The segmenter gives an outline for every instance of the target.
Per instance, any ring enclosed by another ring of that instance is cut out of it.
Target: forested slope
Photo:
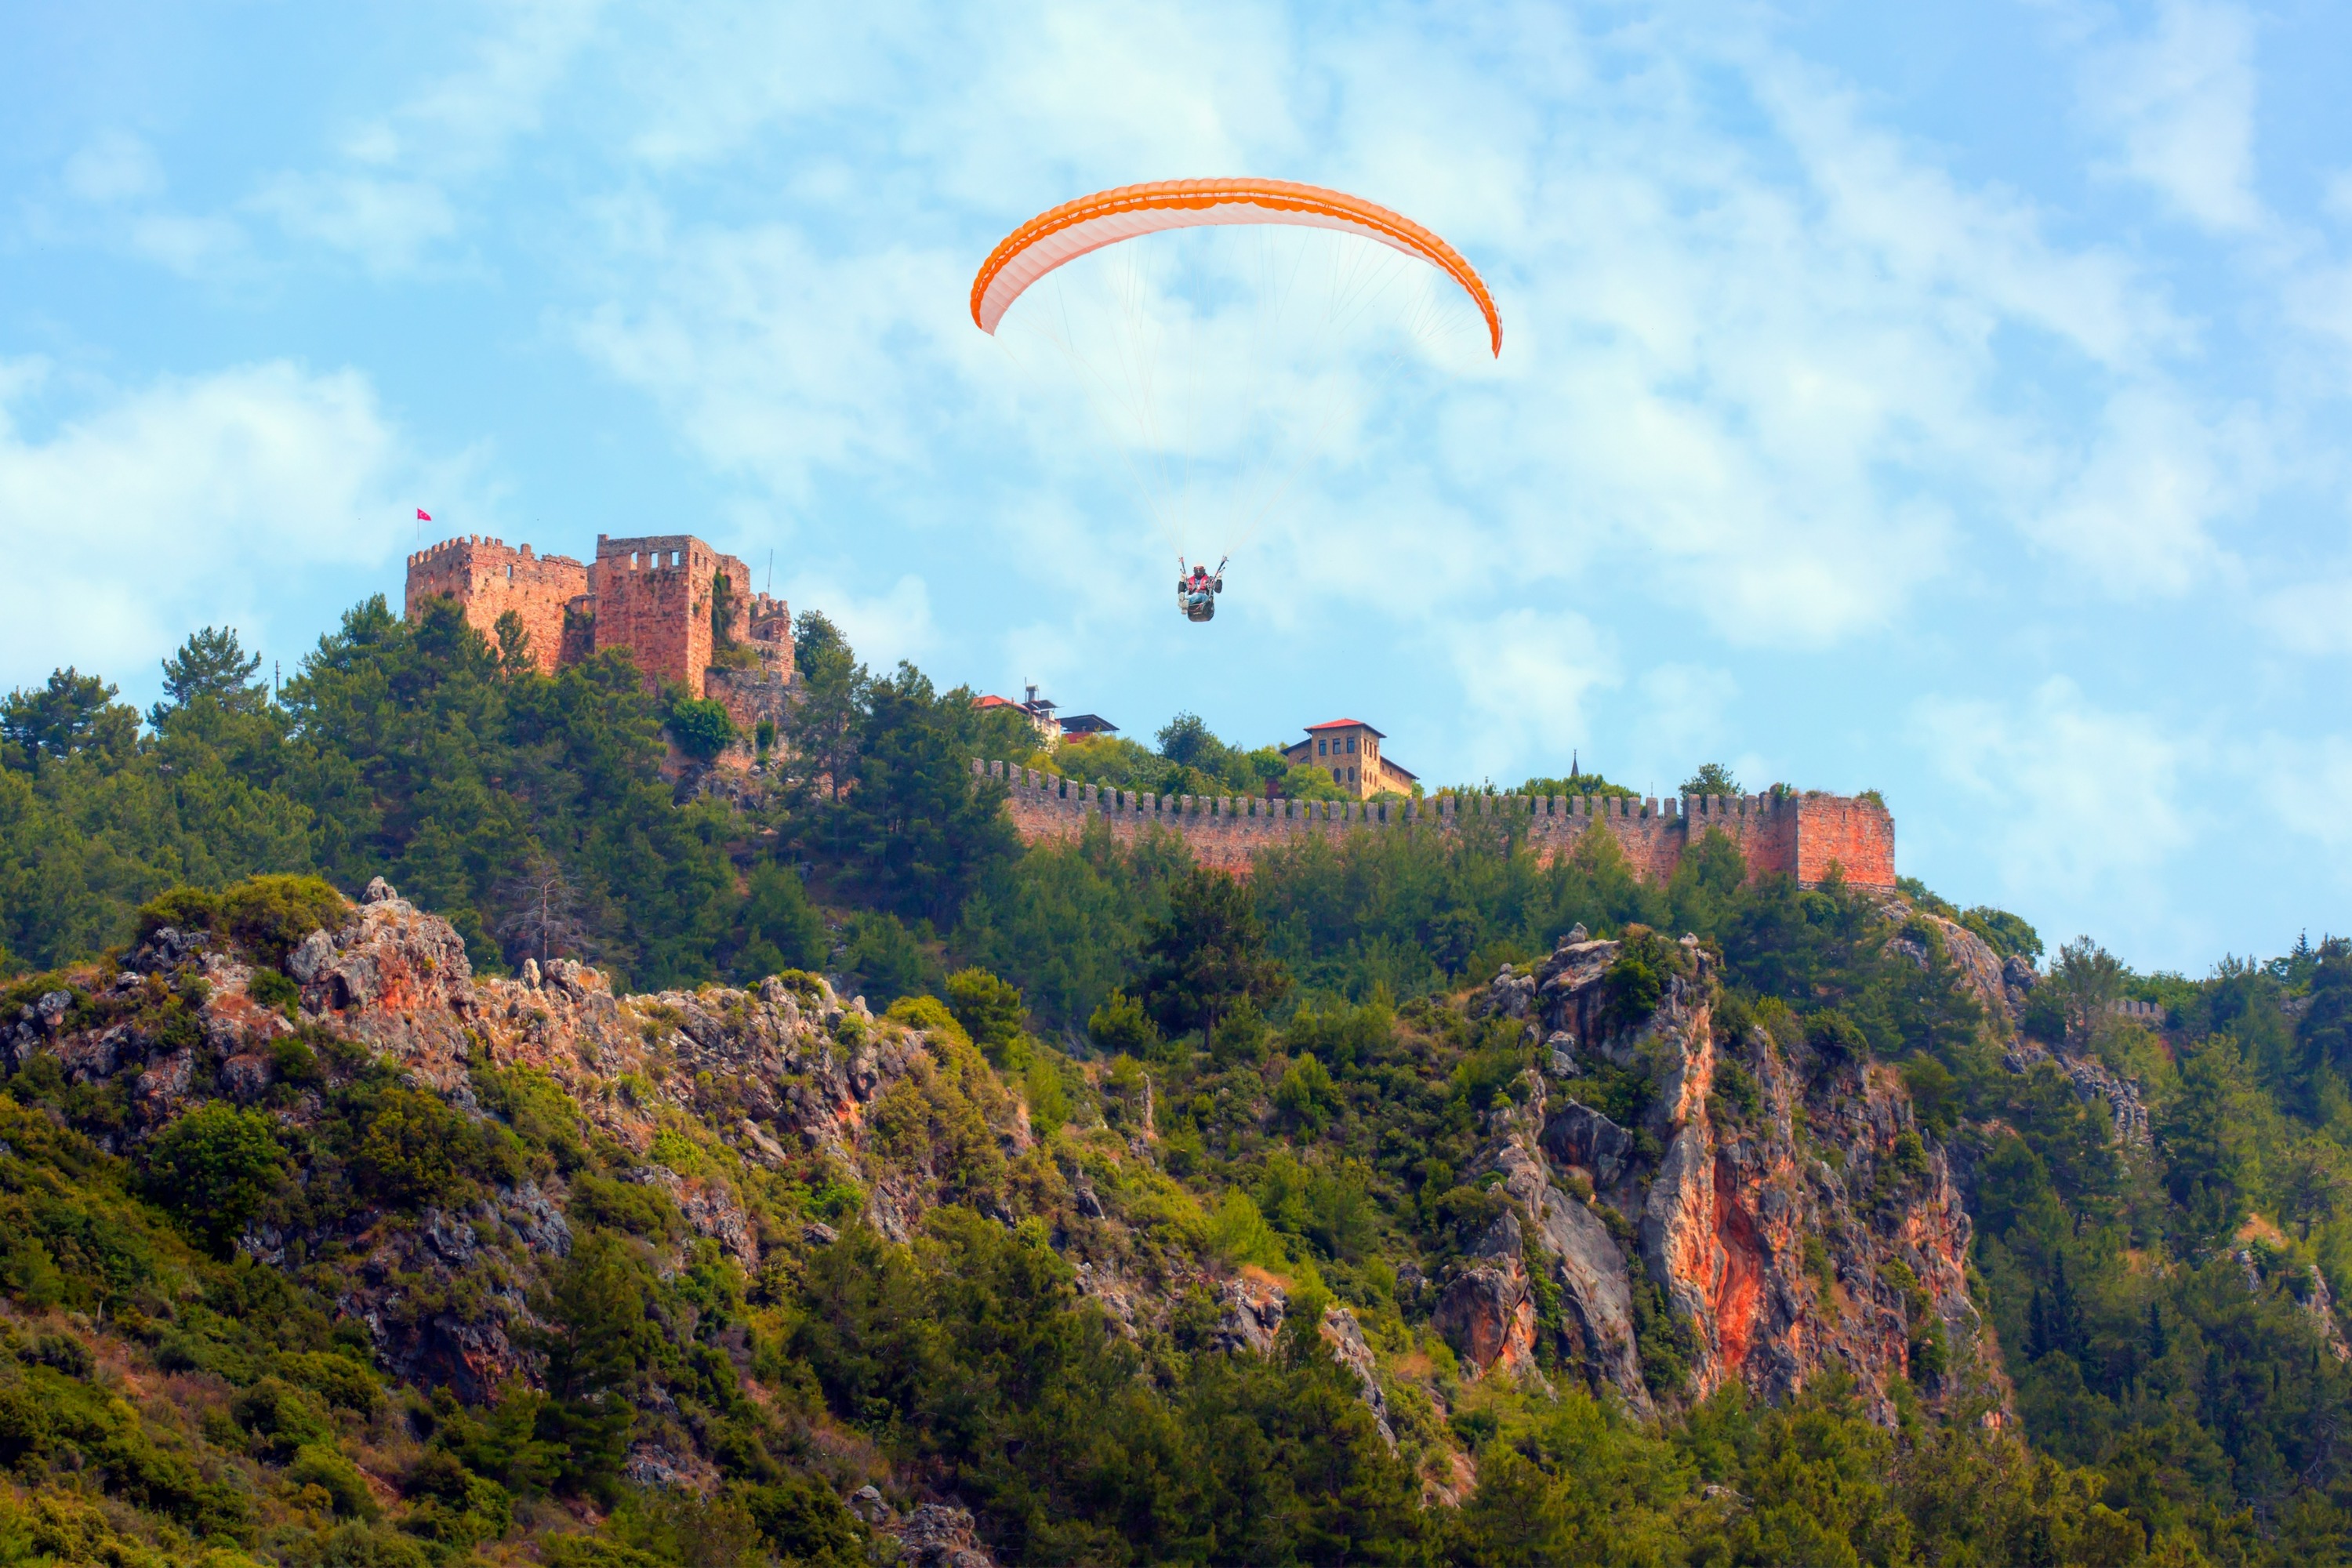
[[[1543,867],[1499,835],[1387,836],[1270,856],[1244,883],[1192,869],[1175,842],[1019,847],[964,764],[1019,738],[910,668],[872,679],[821,621],[803,622],[796,768],[710,794],[663,773],[665,707],[617,660],[541,678],[444,616],[412,628],[363,605],[273,701],[226,638],[192,638],[146,724],[71,671],[0,710],[0,931],[5,931],[0,1272],[0,1561],[856,1563],[877,1552],[933,1562],[1937,1563],[2331,1562],[2347,1551],[2340,1425],[2352,1382],[2330,1282],[2345,1278],[2352,963],[2334,942],[2196,980],[2134,975],[2086,941],[2052,958],[2014,915],[1758,880],[1718,842],[1649,889],[1607,849]],[[1170,770],[1219,759],[1174,726]]]

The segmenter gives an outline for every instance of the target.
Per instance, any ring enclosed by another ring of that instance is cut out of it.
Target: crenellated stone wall
[[[1150,825],[1181,833],[1199,862],[1246,873],[1253,854],[1297,839],[1359,832],[1453,828],[1466,816],[1523,828],[1529,845],[1548,858],[1570,852],[1596,825],[1612,833],[1638,876],[1653,884],[1668,879],[1689,845],[1719,830],[1741,851],[1752,876],[1781,871],[1810,886],[1823,880],[1833,861],[1853,886],[1891,889],[1895,886],[1893,817],[1877,799],[1818,793],[1675,798],[1465,796],[1389,803],[1269,801],[1254,797],[1157,796],[1099,787],[998,762],[974,762],[975,773],[1007,784],[1007,809],[1025,842],[1077,837],[1092,816],[1103,818],[1116,836],[1129,840]]]
[[[404,609],[408,619],[419,618],[428,599],[445,595],[459,601],[467,623],[496,645],[496,622],[509,610],[518,616],[528,637],[530,656],[541,672],[552,674],[564,661],[566,609],[588,592],[588,569],[579,561],[561,555],[535,556],[529,543],[511,549],[497,539],[470,535],[444,541],[407,557]]]
[[[471,535],[443,542],[407,558],[405,614],[416,620],[433,597],[457,599],[469,625],[495,641],[497,621],[509,610],[520,616],[536,666],[550,675],[608,648],[630,651],[650,691],[672,683],[722,703],[745,740],[728,755],[748,763],[760,724],[781,721],[789,705],[795,670],[791,613],[785,600],[751,591],[746,563],[689,535],[614,538],[600,533],[593,563],[561,556],[535,557],[529,544],[514,550],[497,539]]]

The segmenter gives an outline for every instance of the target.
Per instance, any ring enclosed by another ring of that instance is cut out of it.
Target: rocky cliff
[[[115,973],[38,996],[5,1026],[7,1066],[85,1091],[81,1126],[104,1149],[134,1156],[190,1108],[214,1100],[266,1110],[290,1146],[329,1147],[341,1085],[368,1076],[489,1141],[528,1124],[558,1158],[444,1169],[322,1199],[371,1159],[385,1111],[337,1160],[314,1155],[233,1239],[255,1264],[321,1285],[388,1374],[478,1405],[548,1377],[549,1285],[585,1227],[634,1224],[675,1274],[726,1261],[739,1279],[788,1280],[856,1225],[908,1243],[939,1205],[956,1203],[1009,1227],[1041,1223],[1083,1300],[1129,1340],[1154,1343],[1205,1322],[1204,1347],[1242,1355],[1275,1352],[1298,1280],[1221,1256],[1149,1110],[1079,1137],[1037,1137],[1023,1087],[993,1068],[935,1003],[881,1018],[814,975],[647,995],[615,995],[597,971],[563,960],[497,980],[474,976],[456,932],[378,882],[337,921],[289,943],[278,963],[207,932],[156,929]],[[1391,1447],[1410,1453],[1436,1500],[1464,1495],[1469,1446],[1444,1421],[1476,1385],[1581,1386],[1645,1418],[1738,1382],[1770,1402],[1841,1372],[1889,1424],[1907,1389],[1936,1405],[1995,1410],[2006,1398],[1996,1347],[1967,1289],[1970,1229],[1942,1148],[1920,1130],[1899,1078],[1845,1038],[1722,1005],[1717,958],[1700,943],[1633,928],[1622,942],[1585,941],[1581,928],[1527,973],[1510,967],[1455,1007],[1534,1062],[1483,1114],[1469,1179],[1492,1211],[1417,1293],[1406,1264],[1395,1305],[1326,1303],[1318,1333]],[[856,1517],[944,1563],[986,1561],[954,1504],[845,1434],[816,1434],[842,1491],[878,1485]],[[630,1426],[625,1475],[648,1488],[711,1488],[723,1426],[648,1386]],[[756,1347],[730,1328],[708,1347],[749,1398],[763,1401]],[[1459,1377],[1425,1355],[1416,1317],[1453,1349]],[[1108,1066],[1077,1069],[1109,1100]]]
[[[1852,1375],[1882,1415],[1891,1415],[1892,1384],[1906,1377],[1935,1398],[2000,1399],[1998,1362],[1965,1283],[1970,1228],[1943,1152],[1922,1137],[1898,1078],[1832,1043],[1778,1038],[1761,1024],[1718,1028],[1714,960],[1698,943],[1637,932],[1632,942],[1570,941],[1530,973],[1498,976],[1485,1005],[1526,1025],[1547,1049],[1518,1102],[1496,1117],[1486,1157],[1515,1203],[1445,1289],[1437,1311],[1474,1365],[1525,1373],[1534,1363],[1544,1284],[1558,1289],[1560,1338],[1586,1379],[1645,1411],[1662,1395],[1701,1398],[1735,1378],[1763,1398],[1780,1400],[1830,1370]]]

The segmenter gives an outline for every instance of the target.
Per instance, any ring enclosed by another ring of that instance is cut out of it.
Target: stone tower
[[[468,624],[495,644],[498,619],[510,610],[520,618],[533,661],[543,673],[554,673],[562,659],[566,610],[589,592],[589,571],[580,561],[561,555],[535,556],[529,543],[513,550],[496,539],[470,535],[445,541],[407,557],[404,612],[410,620],[420,618],[425,601],[442,595],[457,600]]]

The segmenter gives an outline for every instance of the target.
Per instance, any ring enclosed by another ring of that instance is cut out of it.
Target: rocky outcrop
[[[352,1042],[469,1116],[482,1115],[478,1069],[534,1068],[562,1088],[583,1120],[641,1161],[618,1179],[663,1191],[694,1236],[707,1237],[750,1272],[761,1267],[763,1242],[723,1160],[701,1157],[691,1140],[656,1149],[665,1127],[716,1127],[747,1163],[781,1162],[788,1146],[818,1155],[895,1205],[877,1221],[903,1237],[940,1194],[924,1160],[882,1168],[859,1136],[877,1101],[905,1079],[934,1070],[934,1041],[841,1002],[822,981],[616,998],[600,973],[571,960],[526,964],[520,978],[477,980],[457,931],[378,879],[335,929],[310,931],[284,961],[298,994],[288,1012],[254,997],[260,972],[207,936],[163,928],[143,942],[110,988],[43,996],[0,1034],[9,1067],[46,1050],[73,1083],[120,1086],[128,1119],[98,1137],[109,1148],[139,1142],[203,1096],[268,1104],[293,1130],[313,1126],[324,1109],[317,1092],[270,1096],[278,1068],[275,1049],[299,1030]],[[366,1209],[332,1226],[298,1228],[258,1218],[239,1240],[240,1249],[264,1264],[288,1268],[321,1256],[348,1259],[336,1305],[342,1318],[366,1325],[383,1367],[401,1378],[477,1400],[538,1368],[520,1344],[533,1329],[532,1293],[572,1246],[562,1179],[507,1185],[470,1207],[428,1209],[421,1224],[394,1223]],[[992,1101],[991,1128],[1006,1152],[1026,1146],[1026,1125]]]
[[[2352,1342],[2347,1342],[2337,1316],[2336,1299],[2321,1266],[2315,1262],[2310,1265],[2307,1287],[2297,1301],[2311,1321],[2314,1331],[2331,1356],[2338,1362],[2352,1362]]]
[[[1320,1337],[1330,1350],[1334,1362],[1352,1374],[1358,1383],[1360,1396],[1372,1414],[1381,1435],[1392,1451],[1397,1447],[1387,1398],[1379,1378],[1376,1359],[1352,1310],[1336,1304],[1327,1309],[1319,1327]]]
[[[1213,1347],[1230,1353],[1245,1351],[1263,1355],[1271,1353],[1278,1339],[1287,1307],[1286,1294],[1280,1285],[1261,1275],[1246,1274],[1225,1281],[1218,1287],[1219,1323],[1210,1341]]]
[[[1630,1274],[1626,1257],[1591,1205],[1554,1185],[1545,1154],[1529,1149],[1522,1137],[1508,1140],[1496,1151],[1496,1163],[1507,1175],[1502,1188],[1533,1219],[1540,1251],[1562,1293],[1564,1324],[1571,1338],[1570,1352],[1599,1386],[1606,1387],[1636,1412],[1649,1413],[1653,1402],[1642,1376],[1636,1343]]]
[[[2044,1061],[2055,1067],[2068,1080],[2079,1100],[2106,1104],[2113,1120],[2114,1137],[2126,1151],[2147,1151],[2151,1142],[2151,1120],[2139,1083],[2113,1071],[2095,1058],[2051,1048],[2036,1041],[2020,1037],[2003,1052],[2003,1064],[2010,1071],[2024,1074]]]
[[[995,1562],[978,1539],[973,1516],[963,1508],[924,1502],[903,1516],[891,1507],[877,1488],[869,1485],[860,1489],[849,1499],[850,1510],[876,1533],[895,1547],[895,1561],[905,1568],[996,1568]]]
[[[2012,1025],[2035,978],[2032,966],[2016,958],[2006,960],[1978,934],[1945,917],[1901,902],[1886,905],[1884,912],[1899,924],[1918,923],[1939,938],[1944,959],[1952,965],[1962,990],[1981,1006],[1997,1027],[2004,1030]],[[1906,930],[1888,941],[1888,950],[1924,966],[1930,961],[1927,944]]]
[[[1636,1411],[1661,1396],[1702,1397],[1735,1378],[1763,1397],[1782,1398],[1831,1368],[1851,1373],[1880,1415],[1891,1418],[1890,1383],[1907,1374],[1935,1397],[1999,1381],[1984,1330],[1964,1286],[1970,1229],[1943,1153],[1918,1131],[1898,1077],[1885,1068],[1787,1054],[1760,1028],[1718,1042],[1713,1018],[1714,962],[1699,944],[1638,933],[1640,966],[1660,987],[1654,1005],[1629,1015],[1620,987],[1654,983],[1619,969],[1622,943],[1570,940],[1529,976],[1505,974],[1488,994],[1491,1013],[1512,1016],[1534,983],[1528,1026],[1549,1043],[1549,1071],[1529,1076],[1517,1102],[1496,1114],[1486,1156],[1516,1213],[1482,1240],[1442,1296],[1438,1312],[1465,1360],[1483,1369],[1533,1365],[1533,1312],[1522,1278],[1496,1254],[1518,1249],[1524,1215],[1547,1281],[1559,1287],[1562,1360]],[[1632,1108],[1622,1119],[1577,1097],[1611,1094]],[[1641,1333],[1662,1337],[1645,1376]],[[1647,1291],[1656,1307],[1645,1325],[1639,1299]]]
[[[1507,1211],[1495,1221],[1472,1250],[1465,1264],[1446,1285],[1438,1301],[1433,1322],[1475,1374],[1498,1370],[1515,1375],[1533,1373],[1537,1312],[1523,1257],[1524,1237],[1517,1215]]]

